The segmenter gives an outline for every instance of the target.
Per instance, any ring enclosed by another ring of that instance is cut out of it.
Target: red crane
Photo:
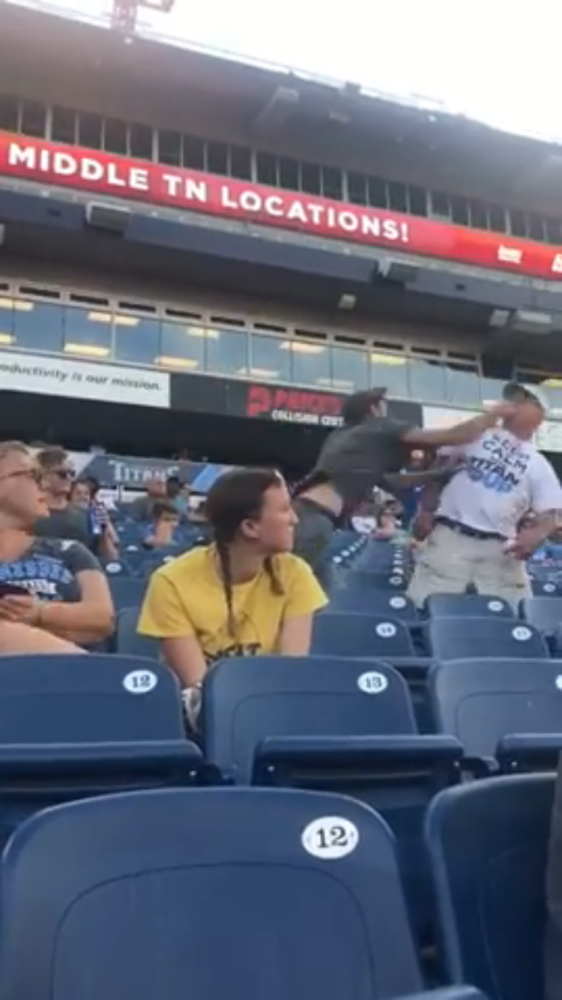
[[[139,9],[142,7],[161,12],[166,13],[170,12],[174,4],[175,0],[113,0],[112,26],[116,29],[127,34],[132,34],[136,26]]]

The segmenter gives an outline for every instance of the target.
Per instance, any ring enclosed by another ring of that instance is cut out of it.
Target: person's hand
[[[521,530],[513,541],[508,544],[507,552],[516,559],[525,560],[531,556],[540,543],[542,538],[531,528]]]
[[[29,595],[22,594],[22,596],[9,594],[0,599],[0,621],[6,621],[30,625],[35,625],[38,623],[40,602],[35,598]]]
[[[507,419],[515,414],[517,407],[513,402],[503,401],[485,409],[485,415],[488,417],[491,424],[501,420]]]

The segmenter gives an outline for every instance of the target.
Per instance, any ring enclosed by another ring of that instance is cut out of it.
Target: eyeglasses
[[[39,468],[28,468],[14,471],[10,473],[0,476],[0,481],[10,480],[8,479],[25,477],[30,479],[35,482],[35,484],[40,485],[44,476]]]
[[[74,477],[74,470],[67,468],[56,468],[58,469],[45,470],[44,476],[50,474],[57,476],[60,480],[72,480]]]

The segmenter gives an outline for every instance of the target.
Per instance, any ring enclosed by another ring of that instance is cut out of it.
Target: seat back
[[[0,656],[0,745],[103,742],[114,743],[148,740],[181,739],[184,735],[182,709],[177,680],[167,668],[155,661],[111,654],[59,655]]]
[[[203,729],[206,754],[210,760],[239,781],[251,782],[253,755],[261,741],[268,737],[341,737],[412,734],[416,732],[415,720],[406,681],[392,668],[375,660],[362,660],[355,663],[336,657],[312,656],[305,658],[269,657],[233,657],[217,663],[205,680],[203,702]]]
[[[562,732],[562,661],[540,660],[487,659],[459,660],[433,665],[429,675],[430,696],[438,731],[458,737],[469,756],[494,757],[499,742],[505,735],[553,733]]]
[[[543,944],[545,925],[545,869],[554,787],[553,777],[549,775],[527,775],[489,779],[447,790],[439,795],[428,808],[426,836],[435,888],[442,950],[448,975],[453,983],[470,982],[494,1000],[537,1000],[544,996],[542,981]]]
[[[148,579],[127,577],[123,575],[110,575],[108,579],[114,605],[117,612],[125,608],[136,607],[140,607],[148,584]]]
[[[522,610],[524,619],[543,633],[555,633],[562,621],[562,597],[556,596],[537,596],[532,598],[527,599],[522,602]]]
[[[375,657],[383,659],[387,656],[411,656],[415,652],[410,634],[404,623],[396,619],[367,614],[325,611],[315,616],[312,641],[312,653],[328,655],[355,657]]]
[[[427,631],[431,653],[438,659],[446,660],[462,658],[497,657],[526,658],[548,657],[548,649],[539,632],[530,625],[505,618],[496,618],[489,615],[477,617],[440,617],[431,619],[428,624]]]
[[[330,601],[330,611],[352,611],[360,613],[367,613],[383,618],[388,617],[392,619],[413,623],[417,621],[416,611],[413,602],[405,594],[399,593],[383,592],[370,588],[351,588],[341,587],[333,591]]]
[[[206,789],[144,792],[106,797],[51,809],[30,820],[13,838],[3,860],[1,897],[2,911],[11,915],[0,927],[3,1000],[123,1000],[124,996],[153,1000],[156,992],[167,1000],[203,1000],[230,995],[248,1000],[263,1000],[263,996],[310,1000],[311,989],[325,1000],[386,1000],[420,990],[420,977],[411,939],[395,860],[393,838],[383,820],[363,805],[338,796],[281,790]]]
[[[117,616],[116,643],[117,653],[145,658],[159,659],[159,640],[146,636],[140,635],[137,630],[137,626],[140,613],[140,606],[121,608]]]
[[[456,617],[467,615],[473,617],[484,616],[509,618],[513,618],[513,612],[511,606],[504,600],[493,595],[475,594],[436,594],[428,597],[425,603],[425,609],[431,618],[447,616],[448,617]]]

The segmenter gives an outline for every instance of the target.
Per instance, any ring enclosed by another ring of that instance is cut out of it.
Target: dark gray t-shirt
[[[0,563],[0,583],[8,583],[21,587],[23,591],[42,600],[73,602],[80,601],[80,589],[76,575],[85,570],[101,570],[100,564],[87,548],[78,542],[66,540],[43,538],[35,538],[29,548],[19,559],[8,562]]]
[[[369,497],[374,486],[384,486],[384,474],[399,472],[407,461],[411,447],[402,441],[403,436],[412,428],[408,423],[389,418],[372,416],[359,424],[332,432],[327,439],[321,451],[311,477],[330,481],[343,499],[345,508],[352,508]]]
[[[79,542],[94,552],[97,546],[97,538],[91,533],[87,512],[81,508],[69,506],[62,510],[54,510],[46,517],[39,519],[35,526],[35,534],[39,537],[71,540]]]

